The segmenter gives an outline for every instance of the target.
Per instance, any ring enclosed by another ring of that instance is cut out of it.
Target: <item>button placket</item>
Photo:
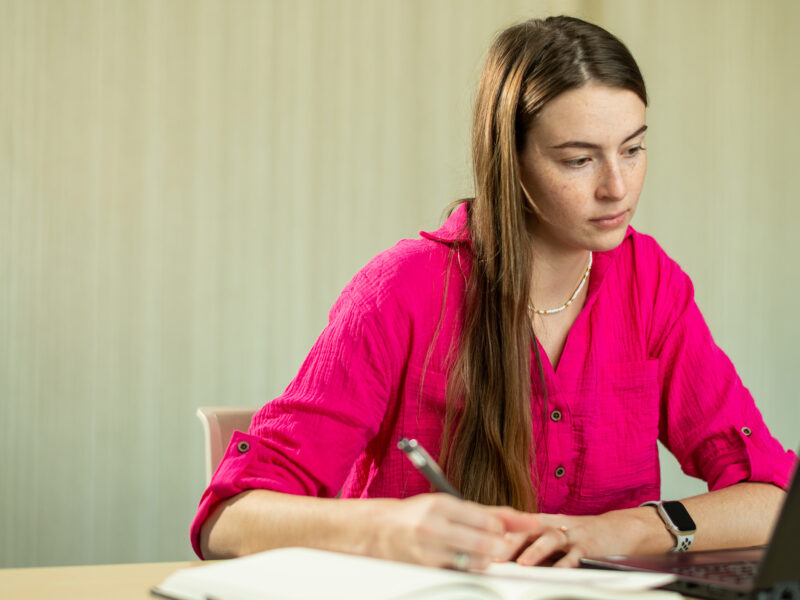
[[[561,422],[564,417],[564,415],[561,410],[555,408],[550,411],[549,416],[551,422],[556,423]],[[563,465],[560,464],[554,469],[553,474],[556,479],[560,479],[564,477],[566,470]],[[557,434],[556,435],[554,429],[554,433],[557,437],[561,437]],[[561,433],[564,433],[563,429],[560,429]]]

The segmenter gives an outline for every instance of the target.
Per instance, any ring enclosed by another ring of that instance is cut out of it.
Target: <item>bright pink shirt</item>
[[[531,352],[532,407],[536,460],[532,476],[538,484],[540,512],[590,515],[633,506],[661,497],[657,439],[673,452],[687,474],[704,479],[712,491],[745,480],[787,485],[796,457],[769,434],[761,415],[726,355],[716,346],[694,300],[691,280],[652,238],[629,229],[622,244],[614,250],[595,254],[585,305],[570,331],[556,370],[542,352],[548,396],[548,415],[544,419],[538,372]],[[438,231],[403,241],[376,257],[353,278],[331,309],[329,322],[286,391],[255,414],[248,434],[235,433],[226,454],[202,497],[190,534],[199,556],[199,530],[217,503],[248,489],[259,488],[299,495],[357,497],[404,497],[430,491],[430,486],[395,446],[400,437],[416,438],[436,457],[440,451],[449,348],[457,345],[465,287],[471,256],[466,226],[466,206],[460,206]]]

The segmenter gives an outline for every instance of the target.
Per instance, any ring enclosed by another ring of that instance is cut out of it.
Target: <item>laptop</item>
[[[798,467],[771,538],[767,546],[722,550],[631,556],[616,556],[581,559],[581,567],[623,570],[650,571],[673,573],[677,578],[675,582],[665,587],[687,595],[718,600],[752,599],[757,600],[800,600],[800,469]]]

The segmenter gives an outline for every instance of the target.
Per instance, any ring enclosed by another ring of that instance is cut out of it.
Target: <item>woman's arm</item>
[[[614,511],[596,516],[539,515],[539,528],[531,531],[523,544],[529,544],[516,559],[519,563],[531,565],[539,564],[556,553],[565,553],[557,562],[556,566],[574,567],[578,565],[580,558],[594,556],[666,552],[674,547],[675,539],[666,528],[653,506],[647,506]],[[773,484],[744,482],[729,487],[686,499],[682,501],[697,527],[692,550],[700,550],[757,545],[767,543],[785,497],[785,492]]]
[[[529,531],[538,524],[537,516],[508,509],[489,508],[442,494],[425,494],[405,499],[329,499],[289,495],[265,490],[249,490],[220,503],[201,529],[201,547],[205,558],[223,558],[243,555],[278,547],[301,546],[437,566],[484,569],[492,560],[507,560],[515,547],[506,532]],[[460,552],[470,557],[467,565],[459,564],[457,556]]]

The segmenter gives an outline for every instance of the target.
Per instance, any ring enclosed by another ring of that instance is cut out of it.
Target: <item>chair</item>
[[[209,483],[213,474],[217,468],[226,450],[234,431],[240,431],[247,432],[254,413],[260,408],[255,406],[244,407],[214,406],[216,407],[199,407],[196,413],[203,426],[205,437],[205,460],[207,485]]]

